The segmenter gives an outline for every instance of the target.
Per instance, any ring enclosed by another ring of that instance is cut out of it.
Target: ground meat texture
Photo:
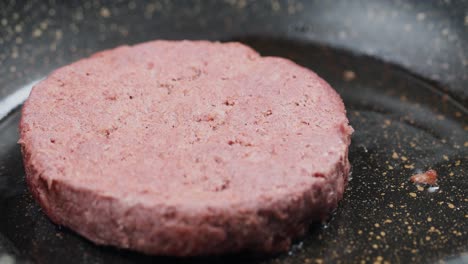
[[[55,71],[35,87],[23,108],[20,126],[20,139],[29,188],[35,198],[53,222],[70,228],[98,244],[111,245],[159,255],[190,256],[244,251],[273,253],[287,250],[292,239],[304,234],[310,222],[324,220],[342,197],[349,173],[348,150],[352,129],[348,124],[342,100],[330,86],[313,72],[283,58],[261,56],[247,46],[237,43],[219,43],[203,41],[154,41],[133,46],[124,46],[101,52]]]
[[[423,173],[419,173],[414,175],[410,177],[410,181],[414,183],[419,184],[436,185],[437,183],[437,178],[438,176],[436,171],[431,169]]]

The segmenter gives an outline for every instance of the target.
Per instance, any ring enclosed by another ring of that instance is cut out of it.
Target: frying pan
[[[292,1],[252,1],[238,0],[216,1],[22,1],[0,1],[0,263],[188,263],[350,263],[354,262],[399,263],[429,263],[441,261],[452,263],[468,263],[468,212],[467,208],[468,172],[468,1]],[[330,83],[341,95],[347,107],[350,121],[355,130],[350,149],[350,159],[353,166],[352,178],[342,201],[327,223],[318,223],[286,253],[274,256],[249,256],[244,254],[186,259],[148,256],[133,252],[95,245],[65,228],[52,224],[32,199],[25,186],[17,129],[20,113],[19,108],[34,81],[41,79],[54,69],[100,50],[124,44],[132,44],[155,39],[202,39],[245,42],[263,54],[287,57],[315,71]],[[409,182],[409,176],[432,168],[439,173],[437,188],[419,187]]]

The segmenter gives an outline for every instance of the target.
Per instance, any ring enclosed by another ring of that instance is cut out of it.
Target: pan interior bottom
[[[304,66],[312,69],[331,84],[341,95],[347,108],[350,121],[355,130],[349,155],[353,168],[352,178],[339,207],[326,225],[317,224],[311,228],[310,232],[293,246],[289,254],[261,258],[243,255],[187,259],[176,259],[165,257],[152,257],[113,248],[97,246],[66,229],[53,225],[41,211],[26,190],[20,149],[16,142],[18,138],[17,130],[20,114],[18,108],[0,121],[0,252],[7,252],[11,255],[46,263],[61,259],[67,259],[69,263],[152,263],[157,260],[162,263],[185,262],[194,263],[219,262],[306,263],[347,261],[351,262],[398,261],[404,263],[433,262],[468,252],[466,212],[462,209],[466,201],[468,161],[467,163],[468,111],[450,97],[442,93],[438,87],[396,66],[387,64],[377,59],[319,45],[288,40],[265,38],[241,38],[236,40],[246,43],[264,55],[287,57]],[[437,187],[417,186],[409,181],[410,176],[433,168],[438,174]]]

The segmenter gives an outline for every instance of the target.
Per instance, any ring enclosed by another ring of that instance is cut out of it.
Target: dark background
[[[249,44],[263,54],[287,57],[314,70],[331,84],[343,96],[351,123],[356,130],[350,150],[350,159],[353,165],[353,179],[339,208],[327,226],[317,225],[286,254],[261,258],[242,255],[191,259],[156,258],[110,248],[96,246],[66,229],[55,226],[43,215],[26,190],[20,152],[17,143],[17,125],[20,115],[17,108],[0,122],[0,262],[13,259],[41,263],[69,263],[198,262],[310,263],[331,262],[419,262],[428,263],[445,260],[457,263],[467,262],[468,242],[467,190],[468,122],[468,1],[397,1],[391,0],[369,1],[257,1],[228,0],[216,1],[0,1],[0,98],[5,97],[30,82],[46,76],[52,70],[102,49],[156,39],[205,39],[225,41],[236,40]],[[439,190],[431,194],[426,186],[420,189],[407,181],[410,176],[433,167],[439,172]]]

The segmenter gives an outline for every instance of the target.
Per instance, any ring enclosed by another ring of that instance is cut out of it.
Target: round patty
[[[261,252],[277,252],[287,250],[292,239],[304,234],[310,222],[324,220],[342,197],[350,167],[347,156],[352,129],[348,124],[342,99],[328,84],[311,71],[282,58],[262,57],[250,48],[238,43],[217,43],[202,41],[154,41],[130,47],[126,46],[102,52],[54,71],[48,78],[35,86],[23,109],[20,126],[22,150],[29,188],[46,213],[55,223],[66,226],[98,244],[113,245],[153,254],[181,256],[215,254],[244,251]]]

